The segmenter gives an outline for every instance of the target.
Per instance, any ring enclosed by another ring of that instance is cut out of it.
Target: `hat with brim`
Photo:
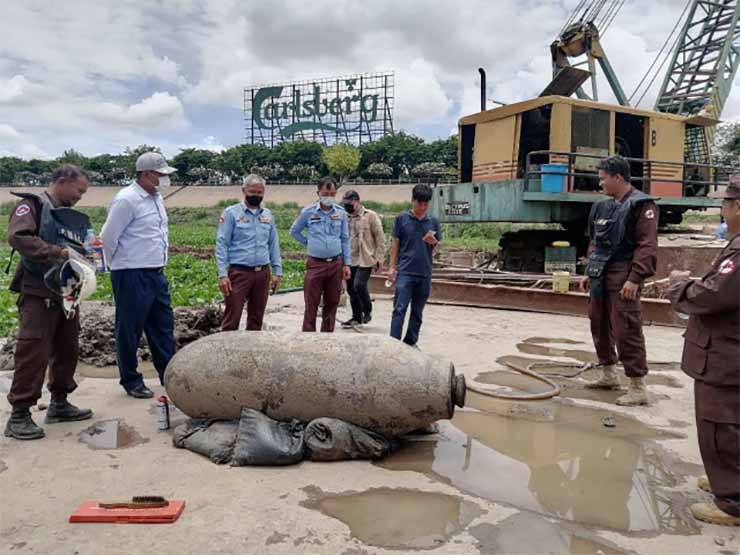
[[[723,190],[719,190],[711,192],[707,195],[711,198],[726,200],[740,200],[740,184],[731,182]]]
[[[139,156],[136,162],[136,172],[151,171],[156,172],[156,173],[168,175],[177,172],[176,168],[169,166],[163,155],[157,152],[148,152]]]

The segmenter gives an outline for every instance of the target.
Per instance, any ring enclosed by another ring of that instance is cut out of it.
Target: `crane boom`
[[[736,0],[694,0],[678,40],[671,64],[664,80],[655,104],[656,111],[688,116],[702,114],[714,119],[719,119],[740,63],[740,29],[738,22],[740,15],[740,3]],[[687,129],[685,145],[685,160],[704,163],[709,162],[710,147],[714,134],[714,127],[696,127]]]

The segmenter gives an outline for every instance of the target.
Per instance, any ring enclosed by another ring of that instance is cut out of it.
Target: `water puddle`
[[[119,419],[111,419],[97,422],[79,433],[79,441],[87,444],[89,448],[98,450],[111,449],[119,449],[128,448],[148,442],[150,439],[142,437],[135,429]]]
[[[625,532],[666,533],[697,534],[698,529],[684,509],[665,488],[672,488],[685,481],[689,475],[700,475],[700,467],[679,462],[649,440],[679,436],[670,432],[655,429],[620,414],[574,406],[555,401],[537,402],[505,402],[469,393],[468,405],[479,410],[458,410],[451,422],[442,422],[440,436],[409,441],[399,452],[376,464],[387,469],[420,472],[450,484],[467,493],[544,515],[589,526]]]
[[[303,488],[310,498],[300,504],[341,521],[349,527],[351,535],[366,544],[381,547],[403,549],[430,549],[440,546],[465,528],[475,519],[485,513],[478,506],[457,496],[410,489],[375,488],[360,492],[348,492],[336,494],[328,494],[315,487]]]
[[[583,380],[563,378],[551,375],[547,376],[561,387],[561,397],[590,400],[612,403],[620,396],[624,394],[624,391],[614,391],[594,390],[585,388],[585,381],[592,381],[598,379],[598,370],[589,370],[577,376]],[[474,381],[484,384],[496,385],[506,388],[505,392],[513,394],[537,393],[549,390],[547,385],[511,370],[498,370],[496,371],[484,372],[475,376]],[[497,359],[498,363],[511,368],[520,369],[526,369],[530,363],[542,363],[543,359],[514,356],[504,356]],[[676,388],[682,387],[676,378],[667,374],[648,374],[646,380],[647,386],[658,385]],[[571,375],[578,372],[576,368],[565,366],[558,366],[556,361],[543,361],[548,363],[547,367],[535,366],[533,370],[544,373],[556,373],[566,375]],[[654,400],[668,397],[653,392],[650,397]],[[623,387],[627,386],[627,379],[622,376]]]
[[[477,546],[481,553],[503,553],[514,555],[528,555],[534,553],[547,553],[551,555],[592,555],[599,553],[606,555],[621,555],[625,553],[616,546],[598,538],[592,537],[586,532],[575,532],[560,523],[551,521],[530,513],[517,513],[495,524],[482,523],[472,527],[467,531],[477,540]]]
[[[119,368],[114,365],[100,367],[80,362],[77,366],[76,374],[91,378],[114,379],[120,379]],[[139,363],[138,370],[146,379],[158,379],[158,374],[151,362],[143,361]]]
[[[524,340],[517,344],[517,348],[521,353],[551,357],[571,358],[581,363],[594,363],[598,362],[598,358],[595,352],[581,349],[563,348],[553,347],[549,345],[574,345],[583,344],[583,342],[575,341],[565,338],[550,338],[532,337]],[[648,361],[648,366],[651,371],[680,371],[680,362]]]

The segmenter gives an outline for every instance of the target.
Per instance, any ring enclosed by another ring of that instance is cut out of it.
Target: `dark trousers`
[[[222,324],[222,331],[230,331],[238,329],[245,303],[247,304],[247,330],[261,330],[268,299],[271,272],[268,267],[262,267],[260,271],[256,271],[235,265],[229,267],[228,276],[231,282],[232,288],[231,294],[225,298],[225,309]]]
[[[352,318],[361,323],[364,315],[370,315],[372,312],[372,303],[368,288],[368,281],[373,267],[365,267],[353,266],[351,269],[351,275],[350,279],[347,283],[347,291],[352,309]]]
[[[390,335],[395,338],[400,340],[403,332],[403,324],[408,306],[411,305],[411,312],[406,333],[403,342],[409,345],[415,345],[418,341],[422,320],[423,309],[430,295],[431,289],[431,276],[418,276],[398,273],[395,285],[394,301],[391,324]]]
[[[167,281],[163,271],[143,269],[112,270],[111,279],[116,306],[115,325],[117,359],[120,375],[120,383],[127,391],[143,384],[143,377],[137,370],[138,365],[137,352],[142,333],[145,333],[152,356],[152,360],[162,384],[166,367],[175,352],[174,321]]]
[[[68,394],[76,389],[74,374],[78,360],[79,346],[79,310],[74,318],[67,319],[59,302],[32,295],[21,294],[18,301],[20,324],[14,356],[15,370],[10,391],[7,398],[14,409],[24,409],[33,407],[41,396],[47,366],[50,370],[49,374],[48,389],[53,393]]]
[[[306,263],[306,270],[304,280],[304,296],[305,306],[302,332],[316,332],[316,320],[318,308],[323,294],[323,302],[321,332],[334,332],[336,313],[341,296],[343,264],[342,257],[337,257],[331,262],[316,258],[308,257]]]
[[[730,407],[737,406],[740,395],[740,388],[736,386],[721,387],[709,385],[696,380],[694,389],[696,418],[700,453],[716,504],[722,511],[736,517],[740,517],[740,423],[737,416],[737,410],[721,410],[720,406]]]
[[[619,295],[621,287],[628,277],[625,271],[624,275],[607,275],[602,299],[591,296],[589,307],[589,313],[592,337],[600,364],[615,364],[618,360],[623,364],[627,377],[642,377],[648,373],[644,336],[642,326],[641,304],[639,298],[634,300],[622,300]]]

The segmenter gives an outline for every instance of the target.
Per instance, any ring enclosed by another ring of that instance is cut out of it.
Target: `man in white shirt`
[[[136,160],[136,177],[131,184],[119,192],[109,206],[107,219],[100,234],[111,270],[111,279],[116,307],[115,327],[117,358],[121,384],[129,395],[136,398],[152,398],[154,393],[145,385],[142,374],[138,372],[137,351],[142,332],[146,334],[154,365],[163,384],[165,369],[175,350],[174,321],[168,284],[164,272],[168,257],[168,219],[160,190],[169,186],[169,176],[177,170],[171,167],[159,152],[147,152]]]

